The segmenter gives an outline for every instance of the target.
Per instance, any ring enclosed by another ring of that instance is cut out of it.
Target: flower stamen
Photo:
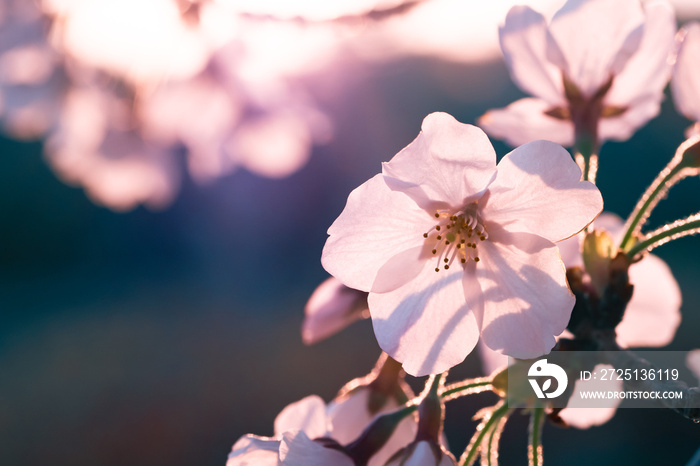
[[[437,257],[438,263],[434,271],[439,272],[442,264],[443,269],[448,270],[458,256],[459,263],[465,265],[471,258],[475,262],[481,261],[476,252],[477,242],[488,240],[488,234],[481,220],[476,211],[476,204],[471,204],[461,211],[451,212],[445,210],[435,211],[434,217],[441,220],[426,232],[423,237],[434,242],[431,252]]]

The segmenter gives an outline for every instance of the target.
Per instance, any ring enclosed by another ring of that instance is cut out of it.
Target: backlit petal
[[[302,326],[302,337],[305,343],[310,345],[329,337],[354,322],[365,317],[369,316],[367,308],[367,293],[349,288],[344,285],[334,277],[330,277],[315,289],[305,307],[305,316]]]
[[[255,436],[250,434],[240,438],[233,446],[232,451],[229,455],[226,466],[277,466],[281,464],[278,458],[278,453],[280,445],[280,440],[271,438]]]
[[[516,6],[511,8],[506,17],[505,23],[499,30],[500,45],[513,80],[522,90],[547,102],[551,106],[565,104],[561,71],[557,66],[550,62],[547,56],[548,41],[547,36],[548,32],[545,18],[539,13],[526,6]]]
[[[641,96],[654,97],[659,101],[663,90],[670,77],[671,68],[668,57],[674,42],[674,38],[676,31],[676,19],[672,8],[666,1],[652,1],[644,4],[645,22],[643,36],[638,49],[629,60],[620,73],[615,76],[612,86],[605,98],[605,103],[609,105],[622,106],[629,105]]]
[[[559,64],[566,74],[578,87],[585,96],[591,96],[608,80],[611,74],[616,75],[622,70],[633,53],[637,50],[642,36],[644,16],[638,0],[570,0],[553,16],[549,29],[566,62]]]
[[[574,134],[573,127],[571,121],[558,119],[544,114],[553,107],[543,100],[532,98],[524,98],[516,101],[504,108],[491,110],[479,118],[478,123],[489,135],[496,138],[503,139],[513,147],[540,139],[546,139],[567,146],[572,146]]]
[[[375,333],[380,347],[392,357],[401,363],[408,374],[419,376],[442,372],[463,361],[475,346],[478,339],[478,331],[472,312],[466,307],[461,283],[463,272],[461,265],[455,263],[450,270],[433,271],[437,264],[431,260],[416,279],[391,292],[385,293],[369,293],[369,305]]]
[[[380,269],[394,256],[412,248],[423,246],[424,240],[423,235],[432,225],[434,220],[429,214],[422,210],[405,194],[389,189],[380,173],[350,193],[345,209],[328,230],[329,237],[323,250],[322,263],[325,269],[348,287],[364,291],[370,291]],[[406,280],[412,278],[420,269],[415,270],[416,261],[405,264]]]
[[[479,255],[481,260],[474,268],[474,274],[465,274],[464,281],[465,296],[469,307],[473,311],[480,329],[483,342],[491,349],[516,358],[530,358],[549,353],[555,342],[555,336],[560,335],[567,325],[575,300],[567,285],[564,268],[555,245],[539,236],[527,233],[512,233],[502,230],[489,232],[489,240],[479,244]]]
[[[700,76],[697,71],[697,65],[700,61],[700,23],[695,22],[685,26],[678,34],[679,45],[671,83],[675,105],[678,110],[687,117],[696,121],[700,121]]]
[[[311,438],[323,437],[327,432],[326,406],[323,400],[314,394],[287,406],[279,413],[274,422],[274,427],[275,435],[279,436],[285,432],[295,430],[303,430]]]
[[[279,451],[279,458],[284,466],[354,466],[354,462],[346,455],[337,450],[325,447],[319,443],[312,440],[302,431],[296,431],[292,432],[288,432],[283,435]]]
[[[469,202],[479,199],[495,175],[496,154],[485,133],[475,126],[462,124],[446,113],[432,113],[423,120],[421,131],[418,137],[388,162],[383,164],[383,172],[387,184],[394,190],[404,192],[426,211],[432,211],[442,208],[458,208]]]
[[[580,180],[581,174],[580,170],[567,151],[557,144],[547,141],[536,141],[517,148],[502,159],[498,166],[498,174],[488,191],[490,195],[482,211],[488,233],[492,221],[511,231],[522,231],[536,234],[553,241],[559,241],[575,234],[585,227],[602,209],[603,203],[601,195],[595,185],[589,182]]]
[[[639,262],[632,265],[629,270],[630,281],[634,286],[633,296],[628,305],[623,319],[616,329],[617,333],[617,342],[623,347],[665,346],[671,342],[680,323],[681,319],[680,307],[682,299],[680,289],[667,264],[656,256],[649,254]]]

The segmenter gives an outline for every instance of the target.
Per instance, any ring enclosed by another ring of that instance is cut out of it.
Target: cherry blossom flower
[[[367,293],[349,288],[344,285],[334,277],[330,277],[317,287],[309,299],[305,309],[305,318],[302,325],[302,340],[309,346],[336,333],[357,320],[369,317],[367,301]]]
[[[565,273],[555,242],[575,234],[592,221],[602,208],[602,199],[595,185],[580,180],[581,172],[563,147],[541,140],[513,150],[496,166],[496,155],[484,132],[474,126],[462,124],[446,113],[433,113],[425,118],[420,135],[382,168],[382,172],[351,192],[345,209],[331,227],[321,260],[326,269],[348,287],[369,292],[369,307],[379,345],[412,375],[439,373],[461,362],[476,344],[480,336],[490,348],[519,358],[533,357],[548,353],[566,326],[575,300],[566,283]]]
[[[275,419],[274,428],[275,436],[271,438],[247,435],[238,440],[234,445],[226,466],[240,466],[248,464],[271,465],[332,465],[354,464],[346,455],[337,450],[325,447],[314,439],[327,438],[329,444],[346,445],[355,440],[371,422],[376,415],[392,411],[400,406],[395,397],[383,397],[384,402],[375,413],[370,408],[373,396],[377,391],[369,382],[380,376],[378,370],[364,378],[350,382],[332,402],[327,405],[317,396],[313,395],[287,406]],[[393,454],[411,441],[416,436],[417,424],[413,417],[409,417],[399,422],[390,438],[383,447],[370,458],[368,466],[383,466]],[[407,390],[403,398],[414,396],[405,384],[400,384],[403,390]],[[387,359],[381,358],[378,367]]]
[[[114,93],[107,87],[95,84],[72,87],[66,95],[59,123],[50,136],[46,146],[47,160],[64,182],[83,186],[88,196],[95,202],[117,210],[129,210],[142,203],[154,208],[161,208],[171,203],[179,186],[180,175],[172,155],[162,146],[145,141],[132,123],[133,119],[128,100]]]
[[[535,97],[520,99],[504,109],[492,110],[480,118],[479,124],[488,133],[516,145],[542,137],[570,147],[581,136],[601,142],[609,139],[626,140],[639,128],[658,113],[664,87],[669,78],[670,68],[667,58],[672,46],[676,27],[673,10],[666,1],[649,1],[642,4],[637,0],[569,0],[549,21],[541,14],[526,6],[516,6],[510,10],[500,31],[501,48],[513,79],[519,88]]]
[[[60,104],[66,79],[61,56],[49,43],[46,33],[47,18],[42,12],[37,2],[29,2],[22,0],[3,0],[0,5],[0,116],[3,131],[15,138],[24,139],[33,139],[42,137],[55,125],[59,115]]]
[[[671,82],[675,107],[686,117],[696,122],[692,130],[695,134],[700,131],[700,110],[700,78],[696,73],[697,64],[700,59],[700,23],[694,22],[684,26],[677,35],[677,44],[676,57]]]

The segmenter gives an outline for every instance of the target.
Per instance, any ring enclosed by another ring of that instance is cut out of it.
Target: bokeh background
[[[168,174],[179,173],[168,194],[156,200],[132,194],[128,188],[142,182],[123,178],[125,194],[102,195],[103,179],[90,186],[90,169],[69,177],[46,142],[71,139],[60,111],[39,131],[24,117],[13,120],[13,97],[32,88],[2,84],[4,135],[0,144],[0,465],[223,465],[233,442],[247,432],[271,436],[274,417],[284,406],[314,392],[329,401],[344,383],[369,371],[380,353],[368,322],[361,322],[314,347],[303,346],[299,330],[307,297],[326,276],[319,261],[327,229],[344,206],[347,195],[418,134],[422,118],[432,111],[446,111],[469,124],[488,109],[503,106],[524,95],[512,84],[497,49],[496,28],[512,2],[450,2],[434,0],[401,10],[396,2],[340,2],[332,12],[313,2],[300,2],[296,11],[284,2],[220,2],[233,4],[243,50],[257,50],[254,29],[294,28],[315,35],[308,50],[304,66],[292,72],[266,69],[263,75],[244,75],[245,58],[226,62],[250,94],[269,94],[269,79],[303,93],[304,108],[315,112],[308,127],[322,127],[323,137],[307,137],[293,164],[269,156],[264,169],[229,154],[230,167],[203,175],[192,167],[192,146],[167,140]],[[544,449],[548,465],[623,464],[686,464],[700,445],[700,427],[670,411],[621,409],[609,423],[583,431],[545,426]],[[628,215],[642,191],[672,156],[690,122],[676,113],[668,94],[660,115],[627,142],[604,144],[598,181],[608,211]],[[670,265],[683,293],[683,322],[669,350],[700,348],[699,238],[690,236],[655,251]],[[171,70],[154,78],[92,59],[89,53],[68,47],[68,32],[49,46],[81,65],[108,75],[108,92],[129,89],[142,95],[177,79],[181,82],[203,73],[201,64],[175,77]],[[474,430],[473,414],[494,400],[484,393],[448,404],[446,431],[452,450],[459,456]],[[700,182],[694,177],[674,188],[652,217],[654,226],[698,211]],[[504,431],[501,456],[503,465],[526,464],[526,416],[514,415]],[[30,2],[42,11],[39,22],[45,37],[83,8],[78,0]],[[69,69],[59,86],[36,91],[63,104],[68,87],[86,83],[58,59],[55,66]],[[274,43],[242,57],[263,56],[263,62],[304,62]],[[237,122],[292,105],[287,97],[242,109]],[[0,49],[12,50],[16,36],[5,32],[16,1],[3,1]],[[201,111],[175,110],[184,123],[209,128],[203,103]],[[453,377],[482,375],[475,353],[453,372]],[[680,23],[699,16],[691,4],[677,4]],[[208,2],[176,2],[183,19]],[[504,143],[493,141],[500,158],[510,150]],[[254,133],[253,140],[268,143],[276,138]],[[138,16],[141,6],[135,3],[127,13]],[[554,2],[529,2],[546,9]],[[0,79],[7,74],[0,55]],[[247,157],[263,157],[256,148]],[[292,167],[282,174],[273,168]]]

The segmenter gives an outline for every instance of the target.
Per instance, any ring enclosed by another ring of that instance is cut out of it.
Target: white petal
[[[526,6],[514,6],[508,13],[504,24],[499,30],[500,45],[512,78],[522,90],[545,101],[551,106],[565,104],[561,69],[549,61],[547,56],[548,40],[548,32],[545,18],[539,13]]]
[[[685,26],[679,33],[678,37],[680,42],[672,77],[671,83],[675,105],[678,110],[687,117],[696,121],[700,121],[700,76],[697,72],[697,65],[700,61],[700,23],[695,22]]]
[[[700,379],[700,350],[694,350],[689,352],[687,356],[686,363],[687,365],[698,379]]]
[[[560,334],[567,326],[575,300],[567,285],[564,268],[555,245],[539,236],[526,233],[509,233],[502,230],[491,232],[488,240],[479,244],[478,251],[481,261],[475,266],[473,275],[466,274],[464,281],[465,297],[477,320],[483,341],[489,348],[516,358],[530,358],[549,353],[556,341],[555,336]]]
[[[391,190],[384,181],[383,176],[379,174],[369,180],[350,193],[345,209],[328,230],[329,236],[322,253],[322,263],[325,269],[348,287],[364,291],[370,291],[380,269],[395,255],[424,244],[423,234],[433,225],[433,217],[418,207],[415,202],[403,193]],[[405,264],[406,280],[419,271],[411,266],[421,267],[416,258],[413,262]]]
[[[596,399],[598,400],[584,399],[581,396],[581,391],[620,391],[624,388],[622,381],[614,380],[601,380],[593,379],[591,380],[578,380],[575,382],[574,393],[568,402],[567,407],[559,413],[560,417],[571,426],[581,429],[586,429],[590,427],[603,424],[609,421],[614,415],[622,399]],[[596,365],[594,370],[599,373],[603,369],[611,370],[613,367],[606,364]],[[590,407],[594,404],[597,407]]]
[[[642,40],[637,51],[630,59],[619,74],[615,76],[612,86],[605,98],[605,103],[609,105],[624,106],[629,105],[643,96],[655,97],[659,101],[664,88],[670,77],[671,68],[668,58],[672,48],[676,31],[676,21],[672,7],[664,1],[651,1],[644,4],[644,13],[646,18]]]
[[[411,375],[418,376],[440,373],[463,361],[475,346],[478,339],[478,330],[472,313],[466,306],[461,284],[463,273],[461,265],[456,263],[448,270],[433,271],[438,264],[436,259],[435,262],[429,261],[416,279],[391,292],[385,293],[369,293],[369,306],[375,333],[380,347],[392,357],[403,364],[405,371]]]
[[[372,421],[375,416],[370,414],[368,409],[369,399],[369,388],[360,388],[344,398],[335,400],[328,404],[327,414],[332,424],[331,437],[344,445],[354,441]],[[394,432],[387,442],[369,461],[368,466],[383,466],[390,457],[397,451],[411,442],[415,437],[417,430],[417,423],[413,416],[409,416],[398,424]],[[393,399],[389,399],[387,404],[377,415],[395,410],[399,406]]]
[[[638,129],[645,124],[659,113],[661,101],[664,95],[660,93],[647,95],[630,103],[626,111],[618,116],[601,118],[599,125],[599,131],[598,136],[600,141],[611,140],[623,141],[630,138],[634,133]]]
[[[505,108],[491,110],[478,119],[478,123],[487,133],[493,137],[506,140],[513,147],[540,139],[546,139],[567,146],[572,146],[574,135],[572,122],[566,120],[562,120],[549,116],[544,113],[553,107],[543,100],[532,98],[524,98],[514,102]]]
[[[305,307],[305,318],[302,325],[302,338],[307,345],[313,344],[332,335],[358,320],[369,316],[366,302],[367,298],[366,292],[363,292],[349,288],[344,285],[334,277],[330,277],[315,289]]]
[[[484,344],[482,340],[479,340],[478,349],[482,368],[484,375],[489,375],[508,366],[508,357],[491,349]]]
[[[327,432],[327,428],[326,407],[324,401],[319,397],[315,395],[311,395],[287,406],[279,413],[274,422],[274,427],[275,435],[279,436],[285,432],[295,430],[303,430],[312,439],[324,436]]]
[[[459,208],[467,203],[479,199],[495,174],[496,154],[489,140],[482,130],[472,125],[462,124],[446,113],[433,113],[424,118],[419,136],[388,162],[383,164],[383,171],[387,183],[392,189],[404,192],[408,195],[425,210],[431,211],[441,208]]]
[[[226,466],[277,466],[281,464],[278,458],[278,453],[280,445],[280,440],[271,438],[255,436],[249,434],[239,439],[234,445],[227,461]]]
[[[533,233],[553,241],[559,241],[577,233],[593,220],[602,210],[603,202],[600,193],[593,183],[580,180],[581,172],[566,150],[560,146],[548,141],[536,141],[519,147],[505,156],[498,165],[498,171],[496,179],[489,188],[489,197],[482,210],[487,232],[492,221],[511,231],[521,231]]]
[[[279,453],[279,458],[284,466],[354,466],[354,463],[348,456],[337,450],[327,448],[312,440],[302,431],[286,432],[282,438]]]
[[[680,289],[667,264],[656,256],[649,254],[639,262],[631,266],[629,270],[630,281],[634,286],[634,293],[628,305],[623,319],[616,329],[617,333],[617,342],[624,347],[665,346],[671,342],[680,323],[681,319],[680,307],[682,299]]]
[[[632,54],[637,50],[642,36],[644,19],[639,0],[570,0],[554,15],[549,28],[552,36],[564,56],[565,63],[557,63],[586,96],[590,96],[608,80],[611,74],[617,74],[622,70]]]

